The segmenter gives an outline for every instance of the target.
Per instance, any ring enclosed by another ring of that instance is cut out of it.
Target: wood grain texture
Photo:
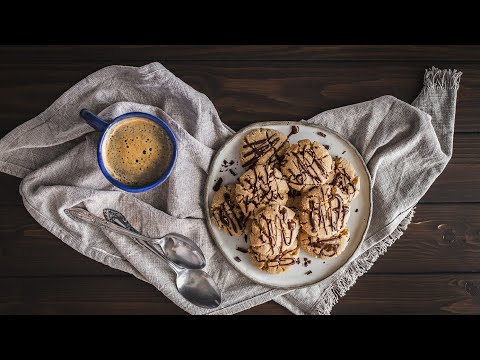
[[[353,287],[349,291],[333,309],[332,314],[451,314],[455,315],[480,314],[480,274],[460,274],[426,275],[420,274],[407,276],[401,275],[366,275]]]
[[[375,264],[369,273],[415,273],[480,272],[480,204],[419,204],[413,222],[401,238]],[[0,222],[0,277],[17,276],[26,277],[30,276],[93,275],[119,275],[123,272],[105,266],[78,253],[63,243],[57,238],[39,225],[35,221],[22,206],[0,207],[0,218],[9,220]]]
[[[207,95],[211,99],[225,123],[237,130],[256,121],[306,119],[322,111],[388,94],[408,102],[413,100],[421,88],[424,69],[433,65],[442,68],[455,68],[464,72],[458,96],[453,158],[445,170],[421,201],[413,221],[405,233],[375,264],[340,301],[334,309],[333,314],[480,314],[480,121],[480,46],[347,46],[341,45],[319,46],[181,46],[0,46],[0,136],[42,112],[67,89],[94,71],[111,64],[139,66],[158,60],[188,84]],[[21,180],[4,174],[0,176],[0,314],[185,314],[153,287],[131,276],[98,263],[76,252],[37,224],[24,208],[18,189]],[[272,301],[248,310],[242,314],[290,314],[287,310]]]
[[[309,61],[364,61],[368,62],[377,61],[421,61],[438,62],[439,60],[453,62],[480,62],[480,45],[464,46],[413,45],[407,46],[383,45],[269,45],[157,45],[117,45],[113,46],[103,45],[58,45],[56,46],[4,46],[0,48],[0,57],[5,64],[33,63],[37,64],[47,63],[70,64],[73,59],[77,62],[108,63],[122,63],[136,61],[158,61],[173,60],[177,61],[248,60],[257,60],[280,61],[290,60]]]
[[[424,70],[431,64],[424,62],[374,62],[370,63],[354,62],[339,63],[287,61],[273,64],[268,61],[221,62],[217,61],[192,62],[164,61],[164,65],[172,72],[194,88],[206,94],[212,101],[224,121],[236,130],[252,122],[278,120],[294,120],[307,119],[325,110],[373,99],[388,94],[411,103],[418,94],[422,86]],[[0,129],[8,130],[40,113],[65,91],[83,78],[107,64],[75,62],[71,64],[0,64],[0,105],[3,110],[0,114]],[[480,98],[480,67],[476,64],[460,63],[457,67],[465,73],[458,94],[456,132],[480,132],[477,109]],[[452,67],[452,64],[437,62],[437,67]],[[149,63],[143,60],[141,64]]]
[[[95,277],[16,278],[0,278],[0,289],[2,289],[2,300],[0,304],[0,314],[185,314],[152,286],[136,279],[132,276],[110,277],[99,276]],[[480,274],[460,274],[412,275],[393,274],[389,275],[365,275],[361,279],[334,308],[333,314],[480,314]],[[288,311],[271,302],[243,312],[247,314],[287,314]]]

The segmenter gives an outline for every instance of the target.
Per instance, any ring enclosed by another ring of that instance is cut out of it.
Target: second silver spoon
[[[193,304],[205,308],[217,308],[221,303],[221,292],[217,285],[210,275],[199,269],[189,269],[181,268],[171,261],[160,251],[152,247],[150,238],[144,236],[136,233],[97,217],[86,210],[81,208],[71,208],[63,210],[67,215],[74,220],[86,222],[99,227],[107,228],[115,232],[127,235],[129,236],[140,245],[146,248],[154,253],[167,263],[167,264],[176,274],[176,285],[178,290],[182,296]],[[145,241],[139,241],[139,239],[145,238]]]
[[[192,269],[202,269],[206,264],[206,260],[202,251],[193,241],[182,235],[174,233],[169,234],[157,239],[150,238],[138,233],[137,231],[133,231],[129,228],[122,227],[122,224],[116,225],[106,220],[100,218],[81,208],[71,208],[64,211],[71,217],[75,217],[76,220],[81,220],[85,222],[109,229],[114,232],[136,238],[147,243],[152,245],[156,248],[158,246],[162,249],[163,255],[175,264],[183,268]]]
[[[211,277],[203,271],[197,270],[188,270],[179,268],[167,261],[167,264],[177,273],[177,287],[182,295],[188,300],[198,306],[210,308],[218,306],[221,302],[221,296],[220,291]],[[139,233],[128,221],[122,213],[112,209],[104,209],[103,213],[106,220],[125,228],[139,235]],[[163,254],[159,254],[162,249],[151,248],[152,244],[143,244],[143,245],[164,259]]]

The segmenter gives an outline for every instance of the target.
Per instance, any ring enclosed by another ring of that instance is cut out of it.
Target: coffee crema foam
[[[174,152],[173,142],[161,125],[154,121],[146,118],[138,117],[133,117],[121,121],[110,130],[110,134],[105,142],[103,158],[106,169],[114,179],[126,185],[134,187],[143,187],[154,183],[159,180],[167,170],[172,161]]]

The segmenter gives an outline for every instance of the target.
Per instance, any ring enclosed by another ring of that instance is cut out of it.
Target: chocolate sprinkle
[[[320,132],[317,132],[317,134],[323,137],[326,137],[326,134],[322,132],[318,131]]]
[[[358,212],[358,209],[356,209],[355,212]]]
[[[312,271],[310,270],[306,272],[305,271],[305,275],[309,275],[312,274]]]
[[[236,262],[241,262],[241,259],[237,256],[235,256],[234,259]]]
[[[233,165],[234,163],[234,162],[232,159],[229,163],[229,165]]]
[[[213,189],[215,192],[219,190],[222,184],[223,180],[223,179],[221,176],[216,182],[213,187]]]
[[[297,134],[299,131],[299,126],[294,125],[291,127],[291,131],[290,133],[287,137],[287,139],[292,135]]]
[[[345,154],[346,152],[347,151],[343,151],[342,154]]]
[[[247,242],[247,235],[244,235],[244,238],[246,244]]]
[[[241,252],[244,253],[248,253],[248,250],[241,247],[237,247],[236,250]]]
[[[234,176],[238,175],[236,174],[238,173],[236,173],[231,169],[229,169],[229,172]]]
[[[327,151],[328,150],[330,149],[330,146],[328,145],[323,145]]]

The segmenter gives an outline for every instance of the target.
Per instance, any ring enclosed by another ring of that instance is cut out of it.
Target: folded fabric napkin
[[[426,71],[423,90],[412,105],[389,96],[324,112],[306,121],[333,129],[348,139],[362,155],[371,173],[373,190],[373,213],[370,227],[357,255],[332,275],[318,284],[299,290],[273,289],[254,283],[234,269],[215,246],[207,230],[202,202],[208,167],[215,152],[234,132],[221,121],[214,106],[206,96],[190,87],[158,62],[139,67],[111,66],[93,73],[72,87],[41,114],[19,126],[0,140],[0,171],[22,178],[20,192],[27,210],[44,227],[67,244],[86,256],[112,267],[129,273],[152,284],[182,309],[193,314],[232,314],[273,299],[295,314],[328,314],[336,302],[349,288],[402,233],[412,218],[414,207],[448,163],[452,153],[456,98],[461,72],[432,68]],[[86,107],[106,119],[111,119],[125,112],[141,111],[157,115],[167,122],[178,138],[179,154],[176,166],[168,180],[156,189],[140,194],[126,193],[114,187],[102,174],[96,161],[96,145],[100,136],[79,117],[79,110]],[[186,301],[176,290],[173,272],[160,260],[128,238],[73,221],[63,211],[74,206],[84,207],[101,218],[104,207],[115,209],[126,215],[133,226],[149,237],[159,237],[172,231],[187,235],[203,249],[207,260],[206,271],[211,274],[223,292],[223,302],[219,308],[211,310],[199,308]]]

